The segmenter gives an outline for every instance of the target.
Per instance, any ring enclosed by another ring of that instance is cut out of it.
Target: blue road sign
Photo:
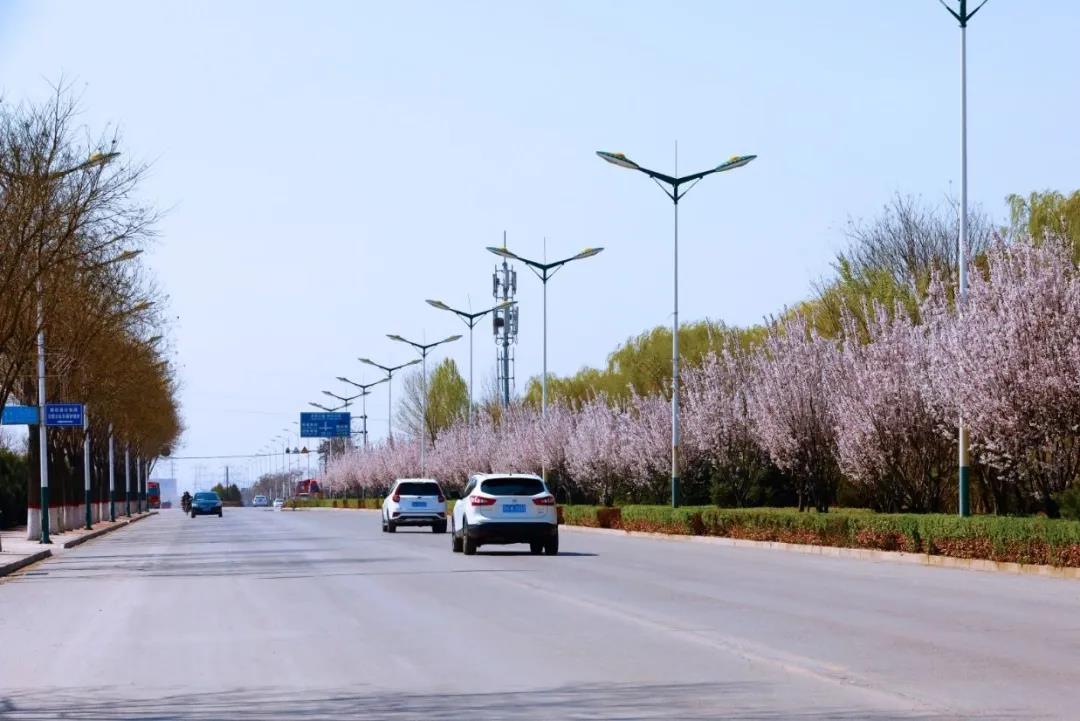
[[[73,403],[47,403],[45,407],[45,418],[46,426],[53,427],[76,427],[81,428],[84,424],[84,405]]]
[[[2,414],[0,417],[0,424],[5,425],[37,425],[39,418],[39,408],[35,406],[8,405],[3,407]]]
[[[351,414],[343,412],[301,412],[300,424],[301,428],[301,437],[321,438],[344,437],[349,437],[351,430]]]

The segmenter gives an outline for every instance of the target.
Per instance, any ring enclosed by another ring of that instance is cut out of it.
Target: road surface
[[[190,519],[173,510],[89,543],[0,583],[0,719],[467,719],[983,719],[1080,718],[1080,581],[1044,579],[565,531],[558,558],[494,552],[467,557],[449,552],[449,537],[420,530],[381,534],[375,513],[226,509],[225,516]]]

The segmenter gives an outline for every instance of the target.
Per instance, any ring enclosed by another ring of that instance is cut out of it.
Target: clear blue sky
[[[617,344],[648,327],[668,322],[671,304],[671,204],[646,178],[605,164],[593,155],[596,149],[622,150],[645,165],[669,170],[677,138],[682,172],[706,168],[738,152],[761,156],[749,167],[704,181],[682,204],[681,316],[747,324],[807,296],[812,282],[826,274],[848,218],[872,217],[896,191],[937,201],[959,190],[959,29],[935,0],[719,2],[16,2],[0,0],[0,90],[8,100],[44,97],[49,82],[65,77],[82,93],[87,126],[121,125],[126,153],[154,164],[144,197],[168,211],[149,261],[171,301],[187,431],[180,454],[203,455],[256,451],[326,389],[343,392],[337,374],[374,379],[355,359],[364,354],[390,364],[410,357],[385,332],[432,339],[462,329],[458,321],[424,305],[426,296],[478,308],[489,302],[492,259],[483,249],[508,232],[510,249],[539,256],[545,235],[551,257],[602,244],[605,253],[559,274],[550,287],[550,368],[560,375],[601,363]],[[1073,0],[992,0],[969,28],[971,198],[1003,220],[1007,193],[1079,186],[1077,58],[1080,5]],[[518,387],[540,368],[540,283],[522,273]],[[214,479],[224,463],[176,462],[182,485]],[[495,351],[487,326],[477,336],[478,377],[491,374]],[[376,436],[385,428],[385,394],[377,392],[369,410]],[[469,354],[463,341],[450,351],[465,371]],[[253,467],[233,462],[241,478]]]

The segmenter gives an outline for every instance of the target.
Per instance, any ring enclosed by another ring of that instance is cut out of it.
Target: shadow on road
[[[147,720],[206,721],[224,719],[240,721],[299,719],[389,721],[421,718],[436,721],[494,721],[614,719],[753,719],[759,721],[896,721],[955,718],[955,714],[944,715],[922,712],[880,712],[839,707],[809,708],[783,689],[767,683],[702,683],[694,684],[595,684],[513,692],[462,694],[451,693],[417,694],[398,692],[330,689],[323,691],[295,689],[237,690],[214,693],[203,690],[169,696],[126,698],[122,695],[130,689],[53,689],[45,691],[9,692],[0,699],[0,720],[22,720],[60,718],[90,721],[128,721]],[[979,718],[1006,718],[994,715]]]

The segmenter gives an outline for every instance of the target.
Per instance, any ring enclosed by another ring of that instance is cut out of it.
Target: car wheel
[[[555,535],[544,544],[544,553],[549,556],[557,555],[559,551],[559,544],[558,535]]]
[[[462,534],[462,550],[465,555],[473,555],[477,552],[478,545],[475,539],[470,537],[468,533],[468,528],[467,523],[463,525]]]
[[[223,517],[223,511],[219,509],[219,510],[217,514],[219,518]]]
[[[397,529],[396,524],[392,521],[387,520],[387,532],[391,533],[395,533]]]
[[[461,537],[456,533],[453,527],[451,527],[452,552],[459,553],[463,551],[463,545]]]
[[[541,554],[544,549],[544,544],[541,542],[530,542],[530,552],[535,555]]]
[[[387,522],[385,516],[381,516],[381,529],[383,533],[389,532],[387,530]]]
[[[193,520],[196,516],[197,515],[194,510],[191,513],[191,518],[193,518]]]

